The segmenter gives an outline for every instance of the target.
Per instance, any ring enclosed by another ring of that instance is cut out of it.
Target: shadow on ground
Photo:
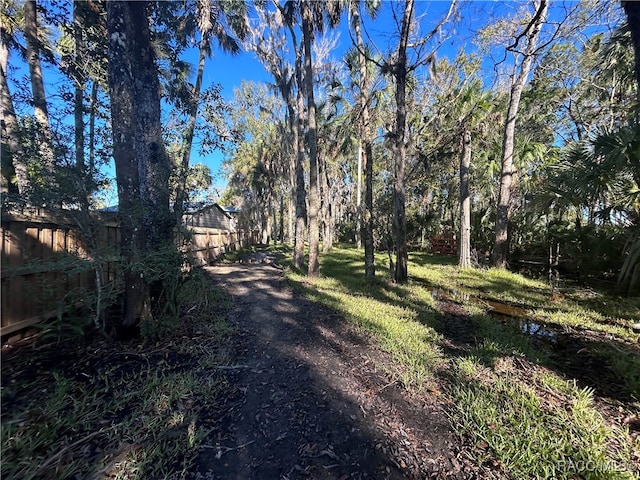
[[[232,357],[234,364],[224,367],[234,392],[227,400],[226,411],[198,459],[198,468],[191,478],[206,479],[280,479],[309,478],[313,479],[488,478],[462,456],[458,438],[451,432],[449,420],[438,400],[429,396],[407,398],[407,392],[388,380],[378,367],[389,360],[384,353],[371,346],[337,315],[291,292],[286,286],[279,271],[263,257],[256,262],[209,267],[209,274],[232,296],[233,306],[231,320],[238,332]]]

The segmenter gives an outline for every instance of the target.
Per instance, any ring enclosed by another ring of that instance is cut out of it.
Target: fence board
[[[435,237],[430,239],[431,248],[431,252],[433,253],[445,255],[457,255],[457,242],[456,238],[446,237]]]
[[[74,217],[74,212],[55,212],[37,210],[25,213],[2,212],[1,245],[2,255],[1,316],[0,335],[4,336],[56,315],[68,300],[69,293],[76,289],[86,289],[91,291],[95,289],[95,271],[72,272],[73,258],[90,260],[90,250],[84,242]],[[201,227],[190,227],[192,238],[187,247],[196,265],[210,264],[223,253],[257,242],[258,233],[250,231],[233,232]],[[115,215],[97,214],[93,215],[96,227],[95,235],[99,257],[104,258],[102,280],[103,285],[117,281],[120,276],[119,248],[121,239],[119,224]]]

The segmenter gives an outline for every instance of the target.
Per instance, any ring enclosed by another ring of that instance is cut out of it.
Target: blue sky
[[[473,36],[479,29],[498,18],[509,16],[532,2],[524,0],[500,1],[472,1],[466,0],[459,3],[459,14],[454,23],[446,25],[444,33],[446,39],[438,53],[439,58],[447,57],[453,59],[461,49],[468,51],[473,49]],[[204,77],[204,88],[213,83],[221,84],[223,96],[228,100],[232,100],[234,89],[244,80],[270,82],[271,78],[252,52],[243,52],[236,56],[231,56],[220,51],[216,47],[213,58],[207,60]],[[375,21],[367,20],[369,33],[382,53],[389,53],[395,46],[397,37],[394,33],[397,29],[393,19],[392,10],[394,6],[401,16],[402,3],[398,2],[384,1],[381,12]],[[428,32],[449,8],[450,1],[425,1],[417,0],[415,16],[421,19],[421,32]],[[217,175],[224,157],[221,152],[215,152],[205,156],[200,156],[195,145],[192,154],[192,163],[201,162],[209,166],[215,176],[214,182],[219,189],[223,189],[227,181]],[[332,34],[339,37],[337,45],[331,56],[338,60],[352,44],[347,29],[347,20],[345,15],[337,33]],[[61,77],[52,66],[46,69],[47,91],[50,101],[55,101],[56,83],[61,81]],[[575,5],[576,2],[564,2],[556,1],[551,4],[551,19],[555,8],[559,8],[563,5]],[[186,59],[195,66],[198,53],[193,49]],[[485,81],[490,83],[490,58],[486,61],[487,69]],[[24,65],[18,65],[19,69],[16,76],[27,74]],[[9,61],[20,64],[20,60],[14,52]],[[108,176],[115,177],[112,165],[105,170]],[[17,91],[14,83],[12,93]]]
[[[250,81],[272,82],[271,78],[252,52],[243,52],[236,56],[231,56],[216,49],[212,59],[208,59],[205,70],[204,87],[212,83],[222,84],[224,97],[228,100],[232,99],[234,90],[243,80]],[[460,49],[468,49],[471,45],[473,33],[469,28],[485,23],[489,15],[512,12],[528,2],[520,1],[498,2],[468,1],[462,4],[463,11],[462,20],[458,22],[455,31],[449,26],[444,35],[453,37],[444,43],[439,53],[440,57],[454,58]],[[394,48],[397,36],[394,32],[396,28],[391,11],[392,1],[384,1],[381,12],[375,21],[368,20],[368,31],[382,53],[388,53]],[[416,18],[422,18],[421,31],[427,31],[445,15],[450,5],[450,1],[425,1],[417,0],[416,5]],[[329,34],[338,37],[338,42],[331,54],[332,59],[340,59],[351,46],[351,41],[347,28],[347,19],[345,14],[338,30]],[[208,165],[214,173],[219,171],[224,155],[219,151],[201,158],[195,150],[192,155],[193,161],[200,161]],[[224,187],[225,179],[215,178],[216,182],[220,188]],[[393,2],[400,16],[403,5]],[[194,50],[193,56],[195,64],[196,54]]]

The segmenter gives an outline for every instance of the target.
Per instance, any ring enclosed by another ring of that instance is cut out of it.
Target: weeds
[[[220,294],[203,283],[180,292],[180,304],[184,317],[176,336],[138,345],[109,343],[101,339],[88,343],[86,348],[66,344],[63,352],[54,344],[38,346],[35,352],[27,348],[10,358],[3,358],[2,401],[2,478],[115,478],[124,480],[154,478],[184,478],[199,450],[199,446],[212,428],[210,411],[216,408],[227,384],[213,366],[225,362],[225,345],[232,331],[225,322],[226,302]]]
[[[439,382],[449,397],[452,423],[472,445],[471,455],[480,463],[485,463],[513,478],[637,478],[640,447],[640,439],[600,408],[592,386],[581,385],[569,376],[573,370],[553,359],[556,337],[543,340],[524,334],[517,320],[496,319],[486,314],[483,300],[494,300],[517,305],[536,319],[557,329],[553,335],[573,335],[587,346],[580,350],[615,373],[615,379],[631,400],[618,407],[633,416],[637,409],[639,360],[637,335],[630,332],[629,321],[638,315],[637,302],[601,295],[586,298],[568,292],[555,298],[547,284],[504,271],[459,269],[448,260],[422,253],[410,255],[410,282],[406,285],[395,285],[383,279],[365,280],[362,253],[352,248],[338,248],[321,258],[321,278],[309,279],[289,270],[287,275],[292,284],[307,296],[343,314],[346,319],[372,336],[380,347],[391,354],[396,363],[393,373],[410,389],[424,390]],[[565,350],[566,360],[579,365],[581,360],[575,357],[578,348]],[[451,292],[449,300],[443,302],[434,292]],[[454,316],[441,308],[456,304]],[[382,268],[386,259],[381,255],[375,260]],[[456,351],[442,347],[457,344]],[[456,321],[460,329],[469,331],[455,332]]]

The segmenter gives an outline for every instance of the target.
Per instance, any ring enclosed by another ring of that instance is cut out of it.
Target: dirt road
[[[231,365],[224,371],[234,393],[228,398],[219,427],[211,436],[198,462],[197,479],[348,479],[479,478],[477,470],[461,453],[440,399],[433,397],[411,395],[386,377],[383,366],[391,360],[337,315],[297,295],[286,286],[281,272],[274,264],[275,259],[264,253],[257,253],[245,263],[225,264],[207,268],[213,279],[227,291],[233,302],[230,320],[238,332],[231,354]]]

